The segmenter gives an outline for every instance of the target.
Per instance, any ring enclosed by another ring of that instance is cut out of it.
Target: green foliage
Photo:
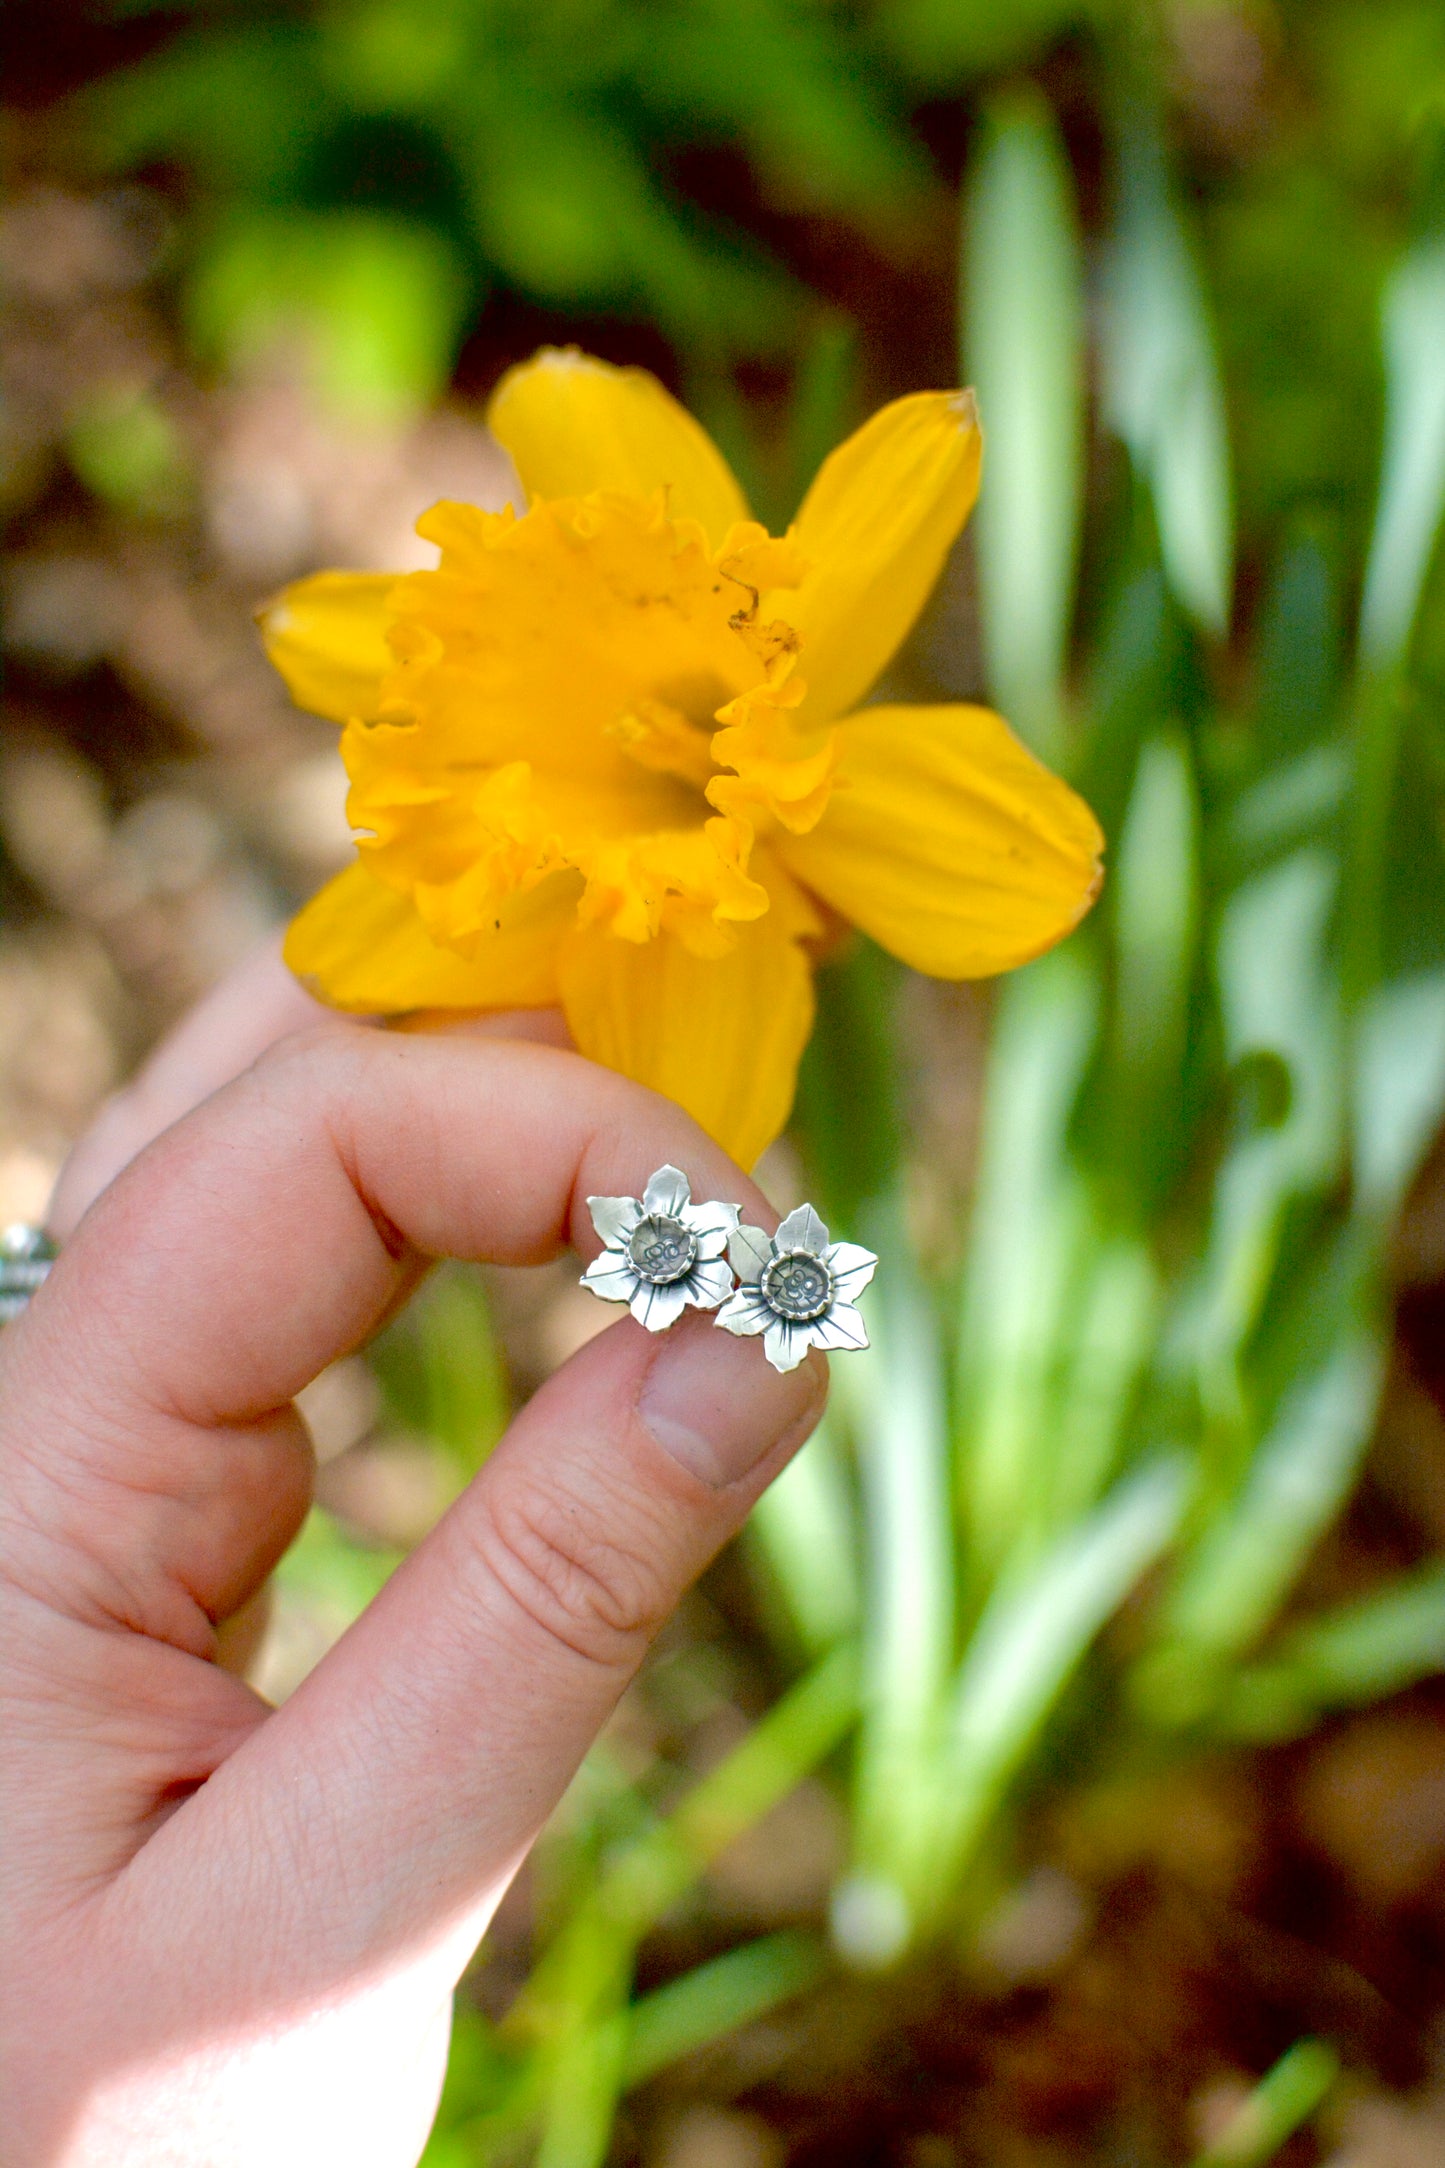
[[[193,346],[202,360],[241,373],[291,344],[313,389],[331,405],[367,416],[417,406],[438,395],[450,375],[456,340],[469,297],[454,255],[432,230],[396,217],[368,212],[319,213],[287,209],[236,217],[210,238],[186,293],[186,318]]]
[[[902,973],[894,961],[872,943],[858,942],[846,956],[819,974],[823,992],[814,1033],[804,1056],[798,1122],[830,1208],[852,1227],[862,1221],[870,1202],[883,1194],[903,1148],[904,1130],[899,1064],[897,998]],[[860,1104],[868,1109],[867,1124],[858,1122]]]
[[[827,1971],[827,1955],[815,1937],[799,1932],[781,1932],[731,1950],[639,2000],[632,2008],[628,2043],[621,2069],[622,2089],[644,2083],[668,2067],[819,1983]]]
[[[477,1472],[499,1438],[511,1411],[511,1393],[492,1325],[485,1289],[474,1268],[448,1263],[437,1270],[401,1316],[391,1324],[370,1352],[392,1414],[406,1429],[426,1438],[453,1463],[459,1482]]]
[[[1258,631],[1254,668],[1227,704],[1211,688],[1201,649],[1230,616],[1228,468],[1210,314],[1159,143],[1126,106],[1115,116],[1119,183],[1104,336],[1106,395],[1149,513],[1132,519],[1069,744],[1116,834],[1110,898],[1072,948],[1016,975],[1000,990],[960,1295],[909,1276],[899,1194],[908,1136],[890,1111],[857,1166],[834,1144],[838,1107],[878,1104],[876,1047],[890,1036],[887,992],[835,973],[823,981],[827,1059],[806,1076],[804,1135],[829,1206],[889,1256],[873,1305],[874,1349],[837,1380],[841,1428],[817,1447],[847,1584],[859,1586],[865,1698],[855,1757],[854,1864],[835,1901],[834,1939],[854,1963],[890,1964],[916,1941],[967,1927],[970,1872],[1005,1837],[1007,1799],[1036,1772],[1071,1675],[1089,1663],[1120,1740],[1139,1727],[1176,1739],[1283,1735],[1440,1664],[1439,1576],[1428,1571],[1317,1620],[1290,1614],[1304,1566],[1351,1491],[1373,1428],[1385,1358],[1387,1231],[1445,1107],[1445,973],[1393,966],[1382,942],[1360,943],[1358,911],[1379,903],[1398,838],[1399,797],[1377,785],[1365,849],[1359,789],[1389,758],[1409,707],[1409,653],[1445,496],[1433,455],[1437,327],[1420,243],[1385,288],[1381,326],[1393,429],[1382,481],[1374,547],[1352,686],[1344,685],[1335,536],[1307,514],[1286,538]],[[968,341],[982,357],[1018,345],[1031,244],[1044,282],[1058,281],[1060,219],[1035,170],[1033,197],[999,162],[1040,156],[1038,110],[1005,106],[983,139],[967,236]],[[1238,2158],[1265,2159],[1318,2100],[1322,2052],[1301,2050],[1265,2081],[1237,2135]],[[1061,443],[1074,425],[1074,315],[1064,307],[1030,317],[1031,336],[1057,340],[1052,370],[1033,359],[1003,396],[1043,404]],[[1024,559],[1008,518],[979,528],[983,594],[1018,592]],[[800,1551],[795,1499],[779,1493],[759,1506],[760,1547],[783,1578]],[[1118,1670],[1092,1644],[1132,1591],[1134,1655]],[[814,1646],[819,1606],[804,1576],[795,1631]],[[1438,825],[1431,857],[1425,893],[1445,880]],[[896,1140],[893,1169],[877,1165],[877,1138]]]
[[[383,403],[425,397],[443,382],[461,335],[495,281],[545,304],[655,322],[698,371],[787,353],[799,334],[801,291],[780,265],[718,220],[703,220],[669,175],[680,150],[742,151],[770,199],[789,212],[847,219],[885,250],[907,249],[936,208],[936,182],[900,115],[901,96],[846,15],[781,0],[576,0],[540,8],[514,0],[337,0],[300,8],[206,7],[193,27],[145,61],[87,92],[79,116],[98,163],[116,173],[165,161],[183,169],[197,196],[185,267],[189,317],[202,353],[229,366],[244,364],[260,335],[284,327],[319,349],[316,373],[328,393]]]
[[[763,1723],[812,1738],[799,1770],[848,1736],[852,1855],[830,1913],[836,1958],[875,1971],[967,1937],[1015,1855],[1019,1808],[1070,1744],[1071,1763],[1299,1735],[1327,1713],[1395,1690],[1445,1663],[1445,1591],[1430,1566],[1313,1615],[1298,1594],[1311,1554],[1349,1497],[1373,1428],[1388,1340],[1386,1247],[1392,1222],[1445,1107],[1445,969],[1423,934],[1445,875],[1439,815],[1420,819],[1399,779],[1432,770],[1441,700],[1430,615],[1445,479],[1435,455],[1438,339],[1429,240],[1401,245],[1353,383],[1379,368],[1389,417],[1375,512],[1350,496],[1382,464],[1351,445],[1332,458],[1333,511],[1312,500],[1303,426],[1247,502],[1288,501],[1249,641],[1227,675],[1213,657],[1234,612],[1232,470],[1207,248],[1143,107],[1112,108],[1114,204],[1103,246],[1102,406],[1128,456],[1123,488],[1079,510],[1080,250],[1050,114],[1012,89],[992,102],[974,154],[962,284],[968,352],[1000,415],[995,458],[1016,499],[977,530],[989,669],[1092,793],[1113,839],[1111,892],[1075,943],[1005,982],[996,1003],[967,1241],[956,1277],[910,1260],[908,1076],[899,1072],[898,974],[864,944],[820,974],[821,1020],[804,1072],[798,1133],[824,1212],[886,1255],[869,1311],[873,1349],[838,1370],[828,1423],[754,1513],[748,1550],[783,1660],[813,1663],[795,1697],[845,1663],[829,1722],[810,1728],[788,1698]],[[600,2162],[618,2093],[670,2042],[717,2032],[795,1976],[768,1944],[728,1953],[637,2005],[628,2000],[636,1940],[684,1887],[704,1785],[670,1825],[634,1824],[617,1853],[583,1843],[531,1983],[503,2031],[543,2161]],[[1265,2075],[1202,2161],[1262,2164],[1318,2110],[1338,2075],[1333,2050],[1305,2040]],[[628,1790],[597,1778],[580,1827],[614,1828]],[[900,7],[877,18],[936,41],[944,16]],[[494,2080],[471,2158],[500,2158]],[[1092,1739],[1067,1732],[1071,1686],[1086,1681]],[[759,1744],[768,1798],[787,1755]],[[814,1943],[795,1955],[803,1980],[824,1960]],[[1362,591],[1362,630],[1347,633],[1347,597]],[[1082,608],[1074,591],[1080,555],[1094,585]],[[1127,1603],[1128,1641],[1108,1630]]]
[[[1338,1610],[1311,1615],[1280,1631],[1265,1659],[1237,1670],[1227,1685],[1219,1711],[1220,1727],[1228,1734],[1259,1741],[1286,1738],[1308,1732],[1329,1710],[1370,1703],[1445,1668],[1445,1568],[1434,1564]]]
[[[301,1595],[334,1639],[349,1626],[378,1592],[401,1559],[398,1551],[365,1547],[353,1541],[328,1513],[313,1507],[298,1538],[278,1566],[276,1578],[281,1589]]]
[[[826,1967],[819,1943],[801,1934],[776,1934],[736,1949],[634,2002],[630,1997],[637,1948],[648,1931],[689,1893],[705,1869],[834,1750],[857,1717],[856,1664],[851,1650],[840,1646],[802,1677],[725,1760],[692,1788],[667,1817],[651,1815],[632,1797],[629,1835],[613,1843],[599,1864],[595,1849],[613,1787],[597,1755],[572,1804],[573,1828],[561,1830],[583,1866],[523,1989],[500,2027],[490,2027],[470,2010],[459,2018],[463,2053],[456,2059],[427,2166],[510,2157],[521,2149],[568,2168],[602,2168],[619,2092],[814,1985]]]
[[[1265,2075],[1234,2114],[1218,2139],[1195,2158],[1194,2168],[1264,2168],[1288,2138],[1314,2115],[1334,2086],[1340,2074],[1339,2058],[1327,2045],[1314,2039],[1297,2042]]]
[[[1231,487],[1219,369],[1197,262],[1151,121],[1132,113],[1119,132],[1119,205],[1107,259],[1102,351],[1105,412],[1151,493],[1165,574],[1181,606],[1206,630],[1222,636],[1228,620],[1233,554]]]
[[[989,485],[977,509],[978,532],[989,537],[980,557],[982,622],[990,686],[1002,710],[1041,757],[1058,760],[1064,745],[1064,679],[1083,504],[1084,398],[1083,262],[1070,174],[1052,112],[1041,98],[1010,92],[988,107],[965,208],[970,237],[964,252],[965,375],[977,391],[988,434]]]
[[[933,89],[965,82],[986,71],[1006,69],[1027,61],[1039,48],[1079,25],[1109,16],[1113,0],[1011,0],[1006,8],[991,0],[881,0],[877,13],[880,40],[915,82]]]
[[[109,506],[141,518],[172,515],[184,507],[189,493],[188,462],[172,420],[159,400],[148,392],[117,387],[110,395],[92,400],[73,411],[65,437],[70,466],[89,490]]]

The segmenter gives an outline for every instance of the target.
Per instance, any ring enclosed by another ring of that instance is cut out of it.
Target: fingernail
[[[637,1403],[642,1422],[660,1446],[691,1473],[718,1489],[744,1478],[794,1428],[820,1409],[824,1385],[811,1358],[794,1371],[780,1375],[767,1363],[758,1340],[734,1338],[697,1317],[678,1325],[659,1348]]]

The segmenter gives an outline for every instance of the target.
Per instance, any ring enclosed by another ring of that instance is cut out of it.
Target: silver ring
[[[41,1228],[24,1222],[14,1222],[0,1230],[0,1325],[13,1321],[27,1305],[50,1271],[57,1254],[56,1246]]]

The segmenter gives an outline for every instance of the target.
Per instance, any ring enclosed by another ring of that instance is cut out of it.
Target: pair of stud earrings
[[[737,1335],[763,1336],[766,1358],[779,1373],[795,1369],[811,1347],[833,1350],[860,1349],[870,1344],[856,1301],[873,1277],[879,1259],[859,1244],[831,1242],[827,1228],[811,1205],[803,1204],[784,1218],[774,1237],[742,1223],[738,1206],[720,1202],[693,1203],[687,1176],[667,1164],[652,1175],[640,1197],[589,1197],[587,1201],[603,1251],[582,1276],[581,1284],[603,1300],[627,1304],[637,1322],[654,1333],[673,1325],[687,1307],[716,1311],[715,1324]]]

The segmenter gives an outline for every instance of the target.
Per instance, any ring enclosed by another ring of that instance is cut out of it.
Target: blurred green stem
[[[1071,175],[1051,110],[1037,91],[1009,91],[989,103],[967,191],[961,290],[965,377],[977,388],[986,445],[985,477],[975,524],[988,678],[993,697],[1028,744],[1055,765],[1064,753],[1064,676],[1082,512],[1083,440],[1083,273]]]
[[[1327,2044],[1307,2038],[1295,2044],[1260,2081],[1232,2117],[1221,2135],[1194,2159],[1193,2168],[1264,2168],[1295,2131],[1314,2115],[1340,2076],[1339,2058]]]
[[[943,1699],[953,1649],[955,1569],[941,1351],[930,1296],[910,1269],[899,1216],[877,1241],[891,1268],[869,1315],[873,1345],[848,1371],[844,1391],[857,1445],[868,1548],[863,1688],[864,1710],[855,1774],[855,1861],[860,1874],[884,1876],[909,1906],[928,1871],[931,1772],[936,1763]]]

